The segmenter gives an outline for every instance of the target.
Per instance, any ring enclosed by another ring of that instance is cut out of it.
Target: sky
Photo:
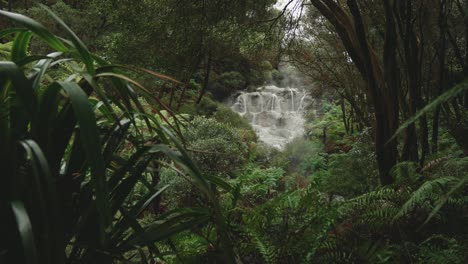
[[[287,10],[295,9],[293,13],[296,17],[297,16],[299,11],[299,7],[302,1],[303,0],[292,0],[292,1],[288,6]],[[287,5],[290,0],[277,0],[276,5],[275,3],[274,7],[280,10],[284,10],[282,9]]]

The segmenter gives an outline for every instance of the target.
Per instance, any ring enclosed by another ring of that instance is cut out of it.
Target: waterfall
[[[232,110],[245,118],[252,126],[256,132],[260,140],[271,146],[281,149],[289,142],[296,137],[303,135],[304,131],[304,111],[311,98],[306,92],[295,88],[282,88],[272,85],[258,88],[256,92],[242,92],[236,95],[231,106]]]
[[[291,99],[291,111],[294,111],[294,93],[291,87],[290,89],[289,87]]]

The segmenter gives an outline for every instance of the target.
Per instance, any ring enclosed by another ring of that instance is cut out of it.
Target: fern
[[[276,263],[277,253],[277,251],[275,247],[259,237],[261,236],[254,231],[252,229],[249,233],[256,247],[260,253],[266,264],[267,263]]]
[[[433,171],[437,168],[441,166],[442,163],[446,162],[449,158],[448,156],[444,157],[443,157],[435,159],[427,163],[421,170],[421,171],[423,174],[427,174],[429,172]]]
[[[433,201],[437,200],[437,193],[442,190],[449,185],[455,182],[458,182],[459,179],[450,176],[448,177],[438,178],[433,180],[427,181],[417,190],[413,193],[410,199],[403,205],[401,209],[398,213],[394,218],[395,221],[402,217],[407,215],[417,206],[422,204],[428,200]]]
[[[393,140],[397,136],[413,123],[420,118],[420,117],[436,108],[439,105],[449,101],[451,99],[468,90],[468,79],[465,79],[460,83],[456,85],[438,97],[433,101],[417,112],[416,114],[401,125],[389,141]]]

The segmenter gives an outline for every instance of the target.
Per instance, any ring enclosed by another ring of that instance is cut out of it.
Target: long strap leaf
[[[7,79],[10,79],[13,85],[14,90],[16,91],[20,99],[24,105],[29,116],[30,120],[33,120],[36,113],[36,109],[37,103],[36,95],[31,87],[31,83],[24,75],[19,67],[15,63],[7,61],[0,61],[0,75],[6,75]]]
[[[80,128],[80,137],[89,163],[91,168],[91,178],[95,192],[98,211],[100,215],[101,233],[102,238],[104,238],[104,229],[111,224],[110,211],[108,204],[108,191],[105,170],[105,163],[101,151],[101,146],[98,129],[92,107],[85,92],[81,88],[78,84],[71,82],[57,82],[67,93],[71,101],[74,113]]]
[[[39,37],[43,40],[49,45],[56,50],[64,52],[68,51],[67,47],[54,35],[42,25],[38,22],[30,18],[20,14],[0,10],[0,15],[4,16],[22,25],[30,30]]]
[[[11,54],[11,60],[17,63],[23,59],[27,56],[27,51],[32,34],[31,32],[19,32],[16,36],[14,41],[13,44]]]
[[[35,245],[34,236],[31,223],[27,212],[22,202],[18,201],[11,202],[11,207],[16,220],[18,231],[20,235],[22,245],[27,264],[33,264],[37,263],[36,249]]]
[[[79,53],[81,57],[80,59],[82,59],[86,66],[86,68],[89,74],[93,75],[95,72],[93,61],[92,57],[86,46],[76,34],[54,13],[46,6],[41,4],[40,6],[48,12],[51,17],[57,21],[60,25],[68,34],[71,39],[72,42]]]

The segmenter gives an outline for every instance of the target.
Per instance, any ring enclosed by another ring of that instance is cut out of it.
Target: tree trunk
[[[201,101],[203,97],[206,92],[208,84],[209,84],[209,80],[211,69],[212,55],[211,50],[208,54],[208,58],[207,59],[205,75],[201,91],[200,92],[199,96],[196,102],[196,104],[199,104]]]
[[[392,54],[392,50],[396,50],[395,28],[392,14],[387,11],[386,18],[387,28],[385,44],[387,52],[386,51],[384,61],[391,64],[385,70],[386,79],[384,78],[379,60],[368,42],[361,14],[356,0],[348,0],[347,3],[352,15],[351,19],[338,3],[332,0],[311,0],[311,2],[335,28],[341,40],[349,55],[365,81],[367,85],[367,96],[374,108],[375,124],[375,148],[381,184],[386,185],[394,182],[390,173],[391,168],[396,164],[398,155],[397,148],[397,143],[396,139],[390,140],[398,127],[399,108],[398,99],[398,92],[399,88],[398,83],[394,80],[390,83],[386,83],[385,79],[390,80],[390,76],[395,76],[396,62],[395,57],[396,52]],[[385,0],[383,4],[388,4]]]
[[[367,82],[369,83],[370,95],[374,105],[376,126],[375,127],[375,139],[377,159],[381,184],[386,185],[391,184],[393,181],[390,171],[397,161],[397,143],[396,139],[390,140],[398,127],[399,106],[398,101],[398,97],[399,85],[396,60],[396,34],[394,20],[392,11],[387,0],[383,2],[386,7],[386,25],[384,49],[384,76],[374,52],[368,43],[362,18],[356,0],[348,0],[348,5],[353,16],[356,29],[356,33],[363,56],[366,67]]]
[[[439,23],[440,41],[438,55],[439,59],[438,76],[438,80],[435,97],[439,96],[443,92],[443,88],[445,84],[445,68],[446,46],[446,27],[447,23],[446,12],[446,6],[445,1],[441,1],[439,5]],[[432,148],[432,152],[434,153],[438,152],[439,121],[441,109],[440,105],[435,108],[433,119],[431,141]]]
[[[346,117],[345,100],[342,98],[341,97],[340,104],[340,105],[342,113],[342,119],[345,127],[346,133],[347,134],[349,135],[350,133],[349,122],[348,122]]]
[[[183,89],[179,99],[177,107],[177,111],[179,111],[182,104],[183,104],[183,100],[185,99],[185,95],[186,91],[187,90],[189,85],[189,81],[188,80],[184,82]]]
[[[171,87],[171,90],[169,103],[168,105],[170,109],[172,106],[173,101],[175,96],[176,84],[173,84]]]

